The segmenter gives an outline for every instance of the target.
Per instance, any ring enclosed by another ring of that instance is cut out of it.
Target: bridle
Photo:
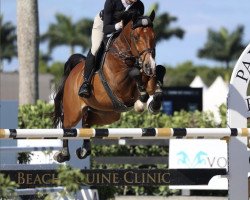
[[[145,53],[149,53],[154,54],[155,52],[155,47],[153,48],[149,48],[149,47],[144,49],[141,51],[138,50],[136,44],[136,40],[134,34],[135,29],[132,29],[131,33],[130,31],[130,38],[131,44],[129,44],[129,42],[125,35],[124,34],[123,32],[122,34],[126,42],[127,43],[130,50],[130,51],[134,56],[136,60],[136,63],[140,66],[138,66],[141,70],[142,68],[144,63],[144,59],[143,61],[142,57]],[[137,55],[134,55],[132,51],[132,44],[135,50]]]
[[[151,47],[146,48],[141,51],[138,50],[136,44],[136,40],[134,34],[135,29],[131,29],[133,30],[130,33],[130,39],[131,43],[130,43],[128,38],[125,35],[123,31],[120,33],[121,35],[124,39],[127,45],[127,50],[123,51],[118,50],[118,49],[116,50],[120,58],[124,60],[124,61],[129,60],[133,60],[135,64],[133,65],[136,67],[141,70],[143,67],[144,61],[142,57],[145,53],[151,53],[153,56],[154,58],[155,52],[155,47],[153,48],[149,48]],[[133,52],[132,50],[132,46],[133,46],[136,52]],[[147,74],[146,72],[143,73]]]

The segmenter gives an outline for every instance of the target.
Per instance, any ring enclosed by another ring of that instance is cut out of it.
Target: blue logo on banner
[[[203,151],[199,151],[195,156],[193,160],[191,161],[187,153],[183,151],[181,151],[177,153],[177,155],[179,158],[177,162],[180,166],[180,164],[183,165],[184,165],[188,167],[195,167],[199,166],[206,165],[206,159],[205,159],[208,154]]]

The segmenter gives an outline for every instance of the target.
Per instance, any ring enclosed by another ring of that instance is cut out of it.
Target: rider
[[[95,17],[93,26],[92,30],[92,34],[91,38],[92,46],[87,56],[85,64],[84,73],[84,81],[79,90],[78,95],[82,97],[89,98],[91,94],[91,81],[95,64],[95,57],[101,45],[104,36],[110,37],[113,32],[120,31],[123,27],[123,21],[121,21],[119,17],[124,11],[131,10],[136,10],[140,15],[144,15],[144,4],[139,0],[106,0],[103,10]]]

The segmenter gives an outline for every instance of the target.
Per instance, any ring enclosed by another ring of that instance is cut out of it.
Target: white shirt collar
[[[126,11],[131,7],[133,3],[131,4],[129,4],[125,1],[127,0],[121,0],[123,5],[124,5]]]

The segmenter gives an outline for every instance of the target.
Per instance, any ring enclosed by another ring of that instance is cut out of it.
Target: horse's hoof
[[[91,150],[88,150],[88,151],[84,148],[79,148],[76,150],[76,154],[79,159],[84,159],[91,154]]]
[[[57,163],[62,163],[70,160],[70,155],[64,155],[60,152],[56,152],[53,157],[55,161],[59,162]]]

